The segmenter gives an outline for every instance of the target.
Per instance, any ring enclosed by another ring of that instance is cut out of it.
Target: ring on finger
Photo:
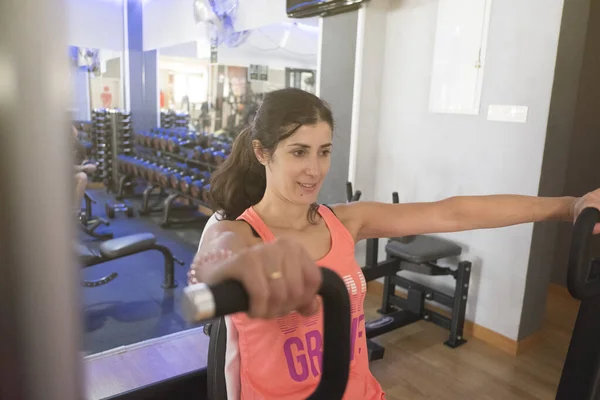
[[[272,280],[276,280],[282,278],[282,276],[283,276],[281,271],[275,271],[270,273],[269,274],[269,278]]]

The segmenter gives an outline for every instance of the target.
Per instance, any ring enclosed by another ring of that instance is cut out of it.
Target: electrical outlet
[[[490,105],[488,108],[488,112],[487,119],[491,121],[513,122],[522,123],[526,123],[528,114],[528,106],[506,105]]]

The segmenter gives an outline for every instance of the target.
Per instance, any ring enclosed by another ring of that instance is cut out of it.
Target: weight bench
[[[383,317],[366,323],[366,334],[369,351],[369,359],[373,361],[383,358],[384,348],[375,343],[371,339],[393,330],[421,320],[432,322],[450,331],[449,338],[445,343],[449,347],[455,348],[466,343],[463,334],[471,266],[469,261],[459,262],[456,269],[439,266],[436,262],[441,259],[458,256],[462,253],[461,247],[449,241],[432,236],[422,235],[390,239],[386,245],[386,261],[377,262],[378,239],[370,239],[367,243],[367,260],[363,272],[366,282],[384,277],[382,305],[378,311]],[[435,289],[398,275],[399,271],[408,271],[431,276],[452,276],[455,280],[454,296],[450,296]],[[425,300],[438,303],[451,309],[451,318],[436,312],[425,308]],[[406,297],[396,295],[396,286],[408,291]]]
[[[94,217],[92,214],[92,205],[97,203],[91,196],[87,191],[84,194],[85,206],[84,210],[80,213],[79,218],[82,227],[85,233],[92,237],[100,239],[111,239],[115,236],[112,232],[106,231],[96,231],[96,229],[102,225],[106,226],[110,225],[110,222],[102,218],[98,217]]]
[[[79,243],[76,247],[77,256],[83,268],[89,267],[103,263],[147,251],[154,250],[161,252],[164,258],[164,280],[161,286],[167,289],[178,287],[174,277],[174,262],[184,265],[182,261],[178,259],[172,254],[171,250],[164,246],[156,243],[156,237],[150,233],[140,233],[117,238],[106,241],[101,244],[96,252],[85,245]],[[107,276],[93,281],[83,281],[84,287],[97,287],[108,283],[116,278],[118,274],[114,272]]]

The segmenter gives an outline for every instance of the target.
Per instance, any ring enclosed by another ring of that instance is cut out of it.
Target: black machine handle
[[[585,208],[577,219],[574,225],[569,256],[569,264],[567,282],[569,293],[576,299],[583,300],[600,295],[600,259],[596,258],[590,258],[590,247],[593,230],[596,224],[600,222],[600,211],[594,208]]]
[[[363,193],[359,190],[357,190],[353,195],[350,200],[350,202],[354,202],[359,201],[362,194]]]
[[[353,189],[351,181],[346,183],[347,201],[350,202],[353,195]]]
[[[347,182],[346,185],[346,190],[347,200],[348,202],[352,202],[359,201],[360,197],[361,197],[362,193],[359,189],[355,192],[353,192],[353,187],[351,182]]]
[[[318,294],[322,297],[324,319],[323,326],[323,352],[321,380],[316,390],[308,399],[313,400],[337,400],[342,398],[346,389],[349,374],[350,362],[350,301],[346,286],[341,278],[332,270],[325,268],[321,268],[322,276],[322,284]],[[230,280],[211,286],[200,284],[189,286],[184,289],[184,296],[182,302],[183,311],[187,320],[198,322],[231,314],[248,311],[249,307],[249,297],[243,285],[237,281]]]

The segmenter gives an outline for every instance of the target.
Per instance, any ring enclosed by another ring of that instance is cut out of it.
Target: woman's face
[[[302,126],[298,129],[288,138],[279,143],[271,158],[261,157],[261,162],[266,166],[267,184],[278,196],[290,202],[297,204],[309,205],[316,202],[321,186],[329,170],[330,164],[330,155],[332,144],[332,129],[326,122],[321,122],[312,126]]]

